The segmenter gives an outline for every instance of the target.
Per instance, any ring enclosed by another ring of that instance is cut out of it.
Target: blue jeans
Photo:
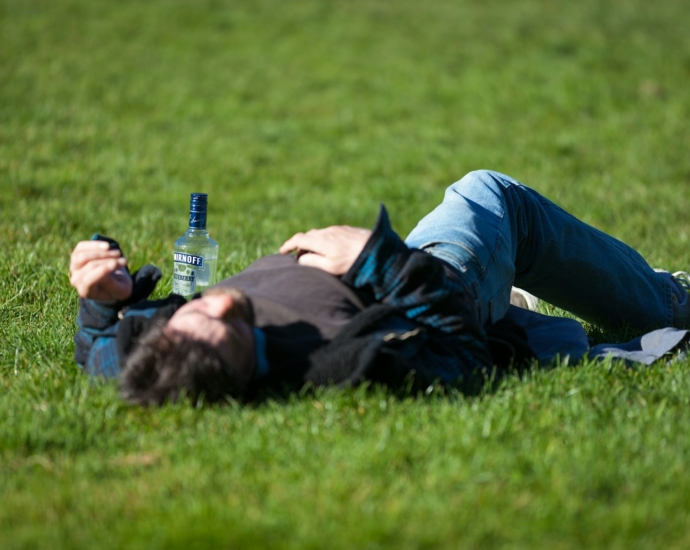
[[[580,221],[535,191],[500,173],[476,170],[447,188],[443,203],[422,219],[406,240],[408,246],[424,250],[446,261],[459,271],[462,280],[475,300],[481,323],[495,322],[505,315],[509,307],[511,286],[515,285],[556,306],[571,312],[584,320],[608,327],[619,326],[626,323],[642,330],[673,325],[672,281],[667,275],[656,273],[638,253],[620,241]]]

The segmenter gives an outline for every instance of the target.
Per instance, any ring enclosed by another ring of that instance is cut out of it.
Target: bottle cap
[[[208,204],[208,195],[205,193],[192,193],[190,200],[190,211],[195,212],[206,212]]]

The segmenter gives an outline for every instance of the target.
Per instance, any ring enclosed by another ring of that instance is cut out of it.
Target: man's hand
[[[123,301],[131,296],[133,284],[132,279],[126,269],[127,259],[123,257],[120,250],[109,250],[109,243],[103,241],[94,240],[79,242],[73,250],[70,260],[70,283],[77,291],[80,297],[101,301]]]
[[[279,249],[283,255],[297,250],[298,262],[302,265],[315,267],[337,276],[346,273],[350,268],[363,249],[371,234],[370,230],[346,226],[333,226],[323,229],[313,229],[305,233],[298,233],[286,241]]]

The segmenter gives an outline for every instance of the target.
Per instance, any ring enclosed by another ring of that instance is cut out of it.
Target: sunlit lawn
[[[470,170],[488,168],[505,172],[542,192],[583,219],[635,246],[654,265],[673,270],[690,268],[690,138],[690,51],[686,1],[484,1],[210,1],[5,0],[0,7],[0,352],[0,548],[65,547],[419,548],[423,547],[684,548],[689,546],[690,482],[684,457],[690,455],[689,361],[636,370],[608,364],[562,365],[505,382],[498,390],[475,398],[454,394],[400,398],[380,389],[309,392],[254,406],[194,409],[185,404],[147,411],[121,404],[114,384],[87,381],[72,361],[76,299],[68,283],[67,260],[72,245],[98,231],[118,238],[135,265],[153,261],[167,273],[156,294],[170,292],[171,244],[185,229],[188,193],[203,190],[210,194],[209,230],[221,246],[220,274],[227,277],[276,247],[294,231],[336,223],[370,226],[384,201],[401,236],[441,199],[444,188]]]

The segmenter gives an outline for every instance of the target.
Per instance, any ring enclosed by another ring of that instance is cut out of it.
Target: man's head
[[[162,404],[167,401],[175,401],[183,392],[195,402],[200,398],[208,402],[220,401],[227,396],[240,397],[247,388],[255,368],[255,355],[253,330],[254,318],[252,305],[248,297],[238,289],[217,287],[205,291],[200,298],[190,301],[178,309],[168,321],[155,324],[139,341],[123,368],[121,390],[123,397],[131,402],[147,405]]]

